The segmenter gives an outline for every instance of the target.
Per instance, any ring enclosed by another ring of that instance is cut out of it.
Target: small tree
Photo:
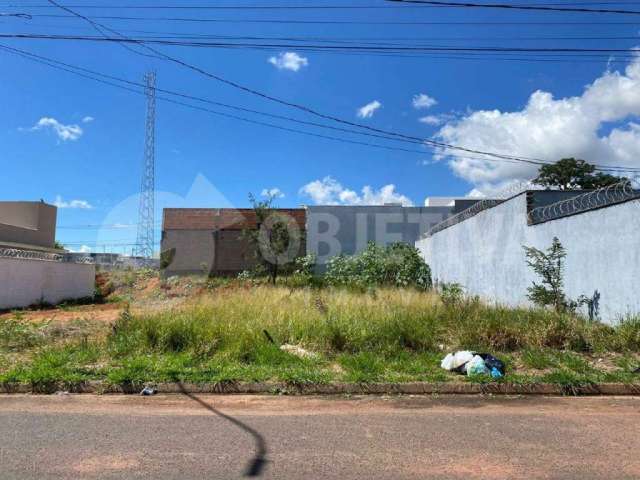
[[[565,158],[553,164],[545,165],[540,166],[538,177],[532,181],[533,183],[547,187],[547,188],[556,187],[562,190],[597,189],[608,186],[619,182],[625,180],[625,178],[602,173],[594,174],[596,167],[581,159],[569,158]]]
[[[260,266],[264,268],[274,285],[278,275],[286,265],[290,264],[293,259],[298,256],[302,239],[300,229],[294,219],[289,216],[278,213],[272,206],[274,197],[270,196],[263,200],[257,200],[254,195],[250,193],[249,198],[257,220],[257,229],[244,229],[244,236],[254,248],[254,253]]]
[[[527,263],[542,280],[540,285],[534,282],[532,286],[527,288],[528,293],[527,297],[535,304],[544,307],[552,305],[557,312],[563,312],[572,308],[572,302],[567,301],[563,288],[563,280],[564,260],[567,253],[557,237],[554,237],[551,246],[544,252],[533,247],[523,246],[527,259]]]

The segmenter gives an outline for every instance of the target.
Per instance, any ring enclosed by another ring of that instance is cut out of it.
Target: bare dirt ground
[[[0,443],[2,478],[15,479],[83,478],[92,479],[131,478],[196,479],[224,479],[245,477],[300,479],[497,479],[636,479],[640,477],[640,437],[640,398],[442,397],[296,397],[159,395],[154,397],[67,395],[46,397],[28,396],[0,396]]]
[[[73,320],[81,319],[85,319],[98,322],[111,322],[116,320],[125,307],[123,303],[114,303],[112,304],[101,304],[77,306],[68,308],[50,308],[34,310],[25,310],[20,312],[20,317],[26,321],[39,322],[52,321],[63,324]],[[0,318],[10,318],[16,315],[12,312],[1,314]]]
[[[18,316],[23,320],[34,322],[52,322],[63,325],[71,321],[82,319],[93,322],[112,323],[128,307],[132,313],[147,313],[176,307],[188,299],[193,299],[203,294],[202,279],[198,281],[192,278],[174,278],[167,282],[163,282],[156,276],[133,275],[129,278],[123,278],[126,273],[118,272],[107,275],[102,275],[102,281],[108,283],[102,303],[82,305],[63,305],[51,307],[37,307],[0,313],[0,319]]]

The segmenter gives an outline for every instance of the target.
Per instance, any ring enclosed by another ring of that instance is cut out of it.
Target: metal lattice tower
[[[146,85],[145,91],[147,98],[146,127],[142,177],[141,183],[136,245],[135,254],[142,257],[149,258],[153,256],[155,242],[154,235],[155,181],[155,121],[156,99],[156,73],[152,71],[145,74],[144,78]]]

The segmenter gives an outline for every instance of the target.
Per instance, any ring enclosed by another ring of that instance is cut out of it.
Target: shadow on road
[[[261,476],[262,472],[268,461],[266,458],[267,450],[265,441],[261,434],[247,425],[235,418],[225,414],[218,410],[214,407],[193,394],[186,391],[186,390],[181,382],[177,382],[180,389],[183,394],[198,403],[204,408],[232,423],[253,436],[256,446],[256,450],[255,455],[248,465],[244,475],[246,477],[257,477]]]

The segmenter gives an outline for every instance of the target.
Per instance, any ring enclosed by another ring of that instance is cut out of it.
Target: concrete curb
[[[162,383],[152,384],[159,393],[170,394],[188,393],[199,394],[275,394],[298,395],[330,395],[405,394],[422,395],[440,394],[444,395],[459,394],[465,395],[484,394],[507,395],[621,395],[640,395],[640,384],[607,383],[580,385],[562,385],[541,383],[524,385],[520,384],[498,383],[481,384],[456,382],[438,383],[421,382],[360,384],[348,383],[314,384],[292,384],[281,382],[224,382],[222,383]],[[49,394],[59,391],[67,391],[71,393],[100,394],[138,394],[146,384],[136,383],[121,385],[114,385],[99,381],[72,384],[61,382],[42,384],[0,384],[0,393],[11,394],[26,394],[30,393]]]

